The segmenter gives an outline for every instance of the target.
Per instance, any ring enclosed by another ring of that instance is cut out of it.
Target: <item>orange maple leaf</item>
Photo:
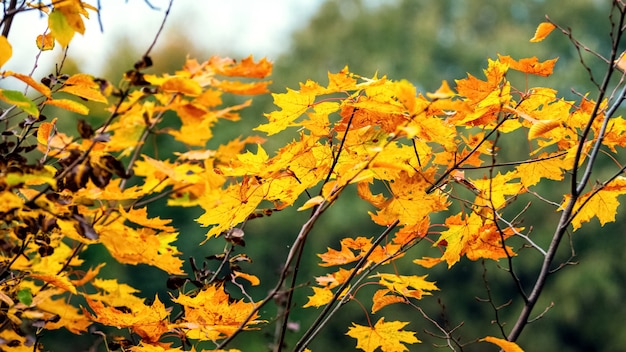
[[[412,344],[422,342],[415,337],[415,332],[405,331],[401,330],[409,323],[407,322],[394,321],[390,322],[385,322],[383,317],[373,327],[369,326],[364,326],[353,323],[353,327],[350,328],[346,335],[357,339],[357,347],[366,352],[372,352],[380,347],[383,352],[397,352],[408,351],[406,344]]]
[[[543,62],[539,62],[537,57],[528,58],[524,58],[519,60],[513,60],[510,56],[506,56],[498,55],[499,61],[503,63],[508,64],[511,69],[525,73],[530,74],[546,77],[552,74],[555,65],[558,58],[547,60]]]

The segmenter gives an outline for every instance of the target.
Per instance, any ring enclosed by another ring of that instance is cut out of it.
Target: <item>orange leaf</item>
[[[41,83],[36,81],[30,76],[10,71],[3,72],[3,76],[11,76],[16,78],[22,81],[32,87],[46,97],[50,98],[51,93],[50,88]]]
[[[50,139],[53,135],[55,131],[56,127],[57,118],[55,118],[50,122],[42,122],[37,131],[37,142],[43,145],[48,145],[48,143]]]
[[[227,58],[213,57],[209,60],[209,65],[213,66],[217,73],[226,76],[235,76],[253,78],[263,78],[271,74],[272,70],[272,63],[265,58],[262,58],[259,62],[255,63],[252,54],[237,64],[235,60]]]
[[[530,39],[530,42],[539,42],[545,39],[556,27],[555,25],[549,22],[543,22],[541,23],[540,23],[536,30],[534,37]]]
[[[524,58],[517,61],[513,59],[509,56],[504,56],[498,55],[500,61],[509,65],[510,69],[516,70],[524,73],[536,75],[546,77],[552,74],[553,70],[558,58],[547,60],[543,62],[539,62],[537,57],[528,58]]]
[[[496,345],[502,349],[502,351],[507,352],[523,352],[523,351],[516,343],[512,342],[502,339],[496,338],[491,336],[487,336],[479,341],[488,342],[489,342]]]
[[[414,332],[400,330],[409,323],[407,322],[394,321],[386,323],[383,317],[373,327],[369,326],[364,326],[353,323],[353,327],[350,328],[346,335],[357,339],[357,347],[366,352],[372,352],[380,347],[383,352],[396,352],[409,351],[404,344],[412,344],[422,342],[415,337]]]
[[[381,289],[376,291],[373,297],[372,315],[374,314],[379,310],[388,305],[398,303],[406,302],[405,298],[401,296],[390,294],[388,294],[392,291],[385,289]]]

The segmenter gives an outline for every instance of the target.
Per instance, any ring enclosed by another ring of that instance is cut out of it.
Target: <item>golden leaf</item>
[[[364,326],[353,323],[353,327],[350,328],[347,335],[357,339],[357,347],[366,352],[372,352],[380,347],[383,352],[399,352],[408,351],[405,344],[412,344],[421,342],[415,336],[415,332],[405,331],[401,330],[409,323],[407,322],[394,321],[390,322],[385,322],[383,317],[373,327],[369,326]]]

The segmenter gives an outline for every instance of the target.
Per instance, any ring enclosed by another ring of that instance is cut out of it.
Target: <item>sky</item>
[[[324,0],[174,0],[170,15],[165,25],[164,32],[179,30],[200,48],[209,51],[206,58],[211,55],[222,55],[235,53],[245,56],[252,54],[256,57],[276,58],[279,54],[288,49],[290,37],[293,30],[306,25],[310,17],[314,14]],[[170,0],[148,0],[156,9],[151,9],[144,0],[100,0],[102,7],[100,15],[104,32],[101,32],[95,12],[86,23],[87,27],[84,36],[76,35],[71,43],[68,55],[81,62],[83,71],[96,75],[101,72],[103,60],[115,50],[115,41],[126,35],[141,53],[147,49],[161,24]],[[16,43],[15,37],[26,38],[34,38],[45,30],[47,25],[45,18],[32,11],[24,16],[17,16],[9,39],[13,45],[13,58],[2,68],[19,72],[28,73],[32,70],[35,63],[35,57],[38,51],[34,43],[24,42]],[[61,51],[59,46],[52,52],[43,52],[39,60],[36,77],[44,74],[38,70],[46,69],[58,61]],[[98,0],[88,0],[85,2],[96,5]],[[180,56],[188,53],[175,53]]]

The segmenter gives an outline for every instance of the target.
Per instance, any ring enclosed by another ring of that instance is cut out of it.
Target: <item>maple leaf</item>
[[[154,218],[148,218],[147,208],[138,208],[140,209],[131,208],[127,213],[122,206],[120,206],[119,209],[121,215],[126,219],[134,223],[145,227],[149,227],[154,229],[163,231],[167,232],[171,232],[175,231],[175,228],[167,225],[173,220],[169,219],[162,219],[158,217]]]
[[[602,226],[607,223],[615,221],[615,218],[619,204],[617,197],[626,193],[626,177],[620,176],[615,179],[599,190],[592,190],[580,196],[577,200],[574,207],[575,211],[575,216],[571,221],[574,231],[582,227],[582,223],[590,221],[590,218],[597,217]],[[558,210],[562,210],[571,199],[571,195],[566,195],[562,204]]]
[[[412,344],[422,342],[415,337],[415,332],[405,331],[401,330],[409,323],[407,322],[394,321],[390,322],[385,322],[383,317],[373,327],[369,326],[364,326],[353,323],[353,327],[350,328],[346,335],[357,339],[357,347],[366,352],[372,352],[380,347],[383,352],[395,352],[408,351],[406,344]]]
[[[521,185],[526,188],[537,184],[543,178],[559,181],[564,179],[564,173],[567,168],[564,155],[557,153],[549,154],[545,153],[537,156],[537,159],[521,164],[516,167],[517,175],[519,175]]]
[[[445,223],[449,230],[442,231],[439,239],[435,244],[446,244],[446,249],[441,259],[446,261],[449,268],[460,260],[460,256],[466,254],[469,259],[474,260],[481,258],[498,259],[513,255],[513,250],[509,247],[502,247],[500,232],[494,224],[485,220],[485,218],[473,212],[468,216],[463,217],[459,214],[447,218]],[[512,235],[511,228],[504,231],[505,238]]]
[[[408,276],[392,274],[381,274],[379,273],[370,277],[375,278],[373,277],[380,278],[378,283],[386,288],[391,292],[396,293],[404,297],[410,297],[418,299],[421,299],[423,295],[431,295],[429,291],[438,290],[438,287],[432,282],[426,281],[425,279],[428,275],[421,276],[411,275],[413,276]]]
[[[470,179],[469,182],[481,193],[476,197],[475,206],[479,207],[484,206],[490,208],[499,209],[506,204],[507,196],[514,196],[525,192],[524,187],[518,182],[511,182],[511,181],[520,177],[516,172],[512,171],[505,174],[499,173],[491,178],[475,179]]]
[[[215,340],[229,336],[237,330],[239,326],[255,307],[255,303],[247,303],[241,300],[237,301],[231,301],[229,296],[224,291],[223,287],[213,286],[209,286],[200,291],[193,297],[181,293],[178,297],[171,299],[176,303],[181,304],[184,308],[184,315],[181,322],[177,323],[176,326],[183,329],[189,338],[203,340]],[[262,322],[255,313],[247,323],[245,329],[250,329],[252,325],[258,324]]]
[[[164,305],[156,295],[152,305],[141,305],[125,306],[129,309],[123,311],[114,307],[106,306],[101,301],[93,301],[87,297],[87,302],[94,314],[83,308],[83,313],[92,320],[108,326],[115,326],[119,328],[129,328],[147,342],[152,343],[157,342],[163,334],[170,330],[167,321],[169,314]]]
[[[108,250],[111,255],[121,263],[130,264],[149,264],[161,269],[171,274],[182,274],[182,260],[175,256],[179,254],[176,248],[169,244],[176,240],[178,233],[174,232],[170,233],[163,233],[159,234],[154,230],[147,228],[133,229],[122,224],[118,221],[106,226],[98,225],[96,229],[100,237],[100,240]]]
[[[555,65],[558,58],[547,60],[543,62],[539,62],[537,57],[528,58],[524,58],[517,61],[508,56],[497,55],[500,61],[509,65],[510,69],[516,70],[524,73],[547,77],[553,73],[553,69]]]
[[[302,306],[303,308],[312,307],[317,307],[324,306],[331,302],[332,298],[334,297],[334,293],[332,292],[331,288],[327,287],[312,287],[313,291],[313,295],[308,296],[308,302]]]

